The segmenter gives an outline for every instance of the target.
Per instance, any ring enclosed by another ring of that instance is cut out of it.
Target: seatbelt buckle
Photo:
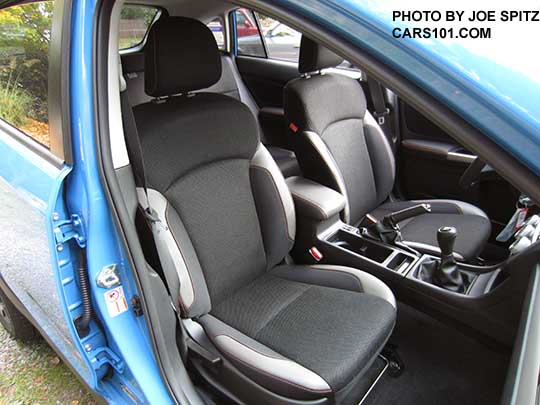
[[[390,113],[390,109],[388,108],[387,107],[384,111],[380,112],[375,111],[373,114],[373,115],[377,120],[379,125],[384,125],[385,121],[385,117],[389,115]]]
[[[308,251],[315,261],[318,262],[323,259],[323,254],[314,246],[308,250]]]

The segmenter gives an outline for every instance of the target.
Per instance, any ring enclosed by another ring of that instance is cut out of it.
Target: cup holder
[[[375,261],[382,264],[392,253],[393,249],[364,238],[359,237],[340,230],[332,239],[331,242],[334,245]]]

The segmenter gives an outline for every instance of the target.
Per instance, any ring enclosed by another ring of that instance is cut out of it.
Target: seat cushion
[[[327,271],[323,268],[304,266],[278,266],[218,304],[214,304],[210,316],[201,318],[201,322],[216,345],[239,368],[249,368],[253,379],[260,384],[280,394],[300,398],[318,397],[326,391],[338,392],[370,365],[390,335],[395,321],[395,306],[391,292],[380,280],[357,270],[338,266]],[[212,323],[213,317],[286,360],[299,365],[321,379],[318,383],[311,378],[309,385],[292,375],[289,379],[286,372],[280,373],[278,364],[269,369],[253,356],[252,362],[223,348],[223,342],[216,341],[216,337],[225,333]],[[359,273],[367,277],[365,290]],[[337,288],[336,280],[349,288]],[[313,283],[302,282],[294,280],[309,280]],[[373,283],[377,283],[379,288],[374,288]]]
[[[393,212],[422,203],[429,203],[432,209],[431,213],[418,216],[400,223],[403,240],[411,247],[426,253],[440,255],[437,239],[437,230],[442,226],[452,226],[456,228],[458,233],[454,249],[457,259],[467,261],[478,257],[490,236],[491,230],[491,224],[485,213],[478,208],[465,202],[450,200],[412,200],[387,203],[382,205],[375,210],[371,214],[380,219],[389,213]]]

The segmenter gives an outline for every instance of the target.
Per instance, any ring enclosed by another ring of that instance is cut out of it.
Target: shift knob
[[[439,247],[441,251],[441,257],[449,257],[447,256],[453,257],[453,252],[454,248],[455,240],[457,236],[457,231],[455,227],[445,226],[438,229],[437,236]]]

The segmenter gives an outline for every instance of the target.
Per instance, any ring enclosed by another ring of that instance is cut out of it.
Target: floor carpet
[[[398,320],[390,342],[397,346],[397,351],[404,364],[404,371],[399,377],[393,378],[386,372],[363,403],[369,405],[406,404],[433,404],[437,405],[454,404],[499,404],[504,384],[510,354],[496,352],[471,338],[408,306],[400,304],[398,308]]]

